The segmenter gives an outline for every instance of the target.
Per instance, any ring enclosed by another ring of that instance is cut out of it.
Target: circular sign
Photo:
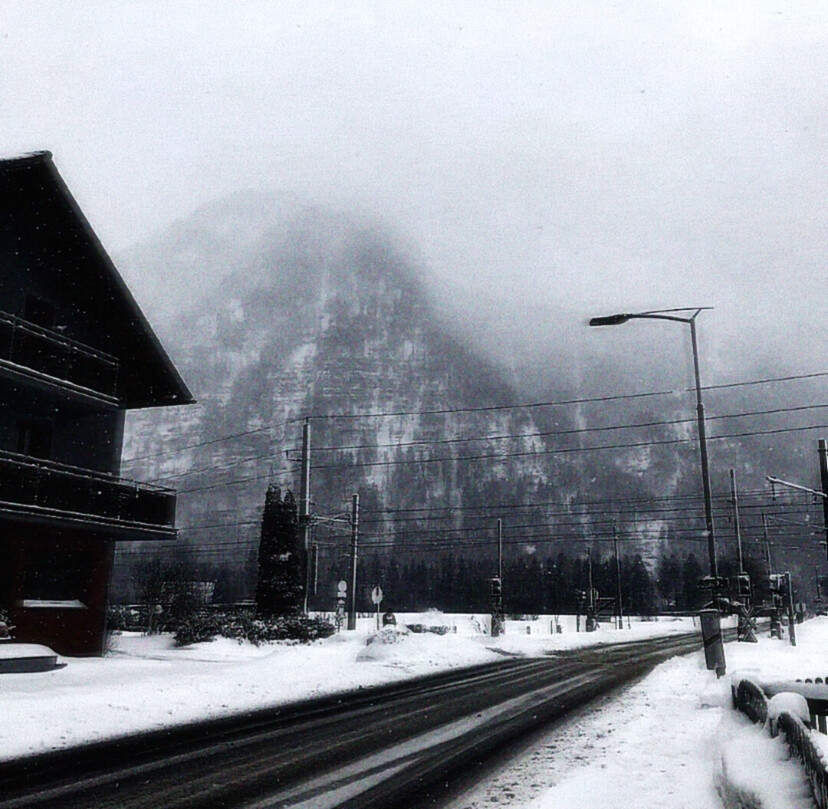
[[[372,602],[376,605],[380,604],[383,598],[383,592],[381,587],[377,586],[372,589],[371,596]]]
[[[340,596],[344,596],[347,591],[347,582],[344,580],[340,580],[337,587],[338,593]]]

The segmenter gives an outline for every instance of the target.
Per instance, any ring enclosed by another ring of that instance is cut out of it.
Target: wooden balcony
[[[173,539],[176,535],[175,523],[176,493],[171,490],[125,480],[118,477],[7,452],[0,452],[0,520],[23,520],[79,528],[113,535],[117,539]]]
[[[0,370],[18,376],[22,376],[45,385],[57,385],[63,389],[113,405],[118,404],[118,360],[112,356],[64,336],[58,331],[41,327],[8,313],[0,312]]]

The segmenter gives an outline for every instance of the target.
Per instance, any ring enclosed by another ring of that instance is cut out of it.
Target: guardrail
[[[83,390],[87,390],[116,401],[119,369],[118,360],[113,356],[67,337],[56,331],[38,326],[23,319],[5,312],[0,312],[0,360],[9,363],[8,368],[28,369],[46,379],[59,381]]]
[[[768,700],[762,688],[748,679],[742,679],[733,693],[734,707],[746,714],[754,723],[760,723],[764,725],[767,721],[768,711]]]
[[[778,717],[776,725],[778,733],[783,736],[791,752],[801,761],[815,801],[819,809],[826,809],[828,805],[828,764],[819,746],[815,744],[811,736],[811,731],[800,718],[783,711]]]
[[[102,524],[113,528],[174,537],[176,495],[173,490],[126,480],[115,476],[12,453],[0,451],[0,512],[7,512],[50,520],[68,520],[74,523]]]
[[[768,727],[771,736],[780,735],[784,738],[791,752],[802,764],[815,802],[820,809],[828,809],[828,762],[819,746],[812,737],[813,729],[795,715],[786,711],[781,712],[774,722],[768,722],[768,700],[767,695],[761,686],[747,679],[742,679],[732,691],[734,708],[744,713],[755,723],[761,723]]]
[[[791,692],[799,694],[805,698],[808,704],[811,728],[824,734],[828,735],[828,686],[820,676],[813,679],[808,678],[791,681],[781,681],[764,684],[765,695],[772,698],[776,693]]]

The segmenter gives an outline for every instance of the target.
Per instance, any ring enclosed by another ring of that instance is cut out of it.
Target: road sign
[[[347,582],[344,580],[340,580],[338,584],[337,589],[338,593],[337,594],[338,598],[344,598],[347,592]]]
[[[372,603],[378,605],[382,602],[383,598],[383,592],[381,587],[377,586],[372,589],[371,595]]]

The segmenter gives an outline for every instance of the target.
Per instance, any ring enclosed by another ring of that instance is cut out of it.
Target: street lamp
[[[715,549],[715,539],[707,446],[700,377],[697,339],[695,320],[702,311],[712,309],[712,307],[689,307],[673,309],[646,311],[648,312],[615,314],[603,317],[594,317],[589,322],[589,326],[608,326],[621,325],[632,319],[650,319],[665,320],[689,324],[691,335],[697,403],[697,420],[707,536],[710,574],[714,579],[718,576]],[[692,313],[683,315],[679,313]]]

